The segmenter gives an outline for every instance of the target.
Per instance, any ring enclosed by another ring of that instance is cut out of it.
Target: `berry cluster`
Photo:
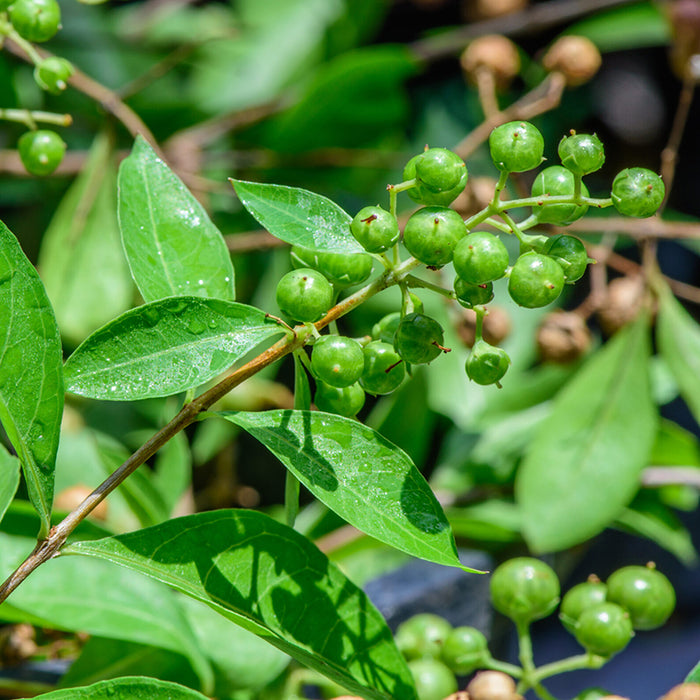
[[[659,175],[641,168],[629,168],[616,175],[609,199],[592,199],[581,178],[600,169],[606,159],[602,142],[594,135],[572,133],[562,139],[557,150],[562,164],[546,167],[536,175],[528,198],[507,201],[500,198],[510,174],[535,169],[543,163],[544,139],[536,126],[523,121],[506,123],[494,129],[489,138],[490,155],[500,176],[489,204],[466,220],[450,205],[464,189],[468,178],[466,163],[456,154],[444,148],[429,148],[407,161],[401,184],[389,186],[390,210],[375,205],[362,208],[350,222],[350,233],[366,252],[350,254],[313,251],[295,246],[292,250],[293,271],[282,277],[277,290],[277,303],[284,314],[296,322],[313,323],[324,317],[342,289],[360,284],[371,276],[375,261],[379,261],[404,294],[402,308],[377,322],[370,336],[357,340],[337,336],[321,338],[315,330],[310,369],[317,383],[316,402],[321,409],[353,417],[363,406],[365,394],[387,394],[398,388],[411,366],[430,363],[445,351],[442,326],[423,311],[422,303],[408,288],[420,287],[443,294],[476,314],[475,339],[465,367],[468,378],[481,385],[500,384],[511,362],[505,350],[484,340],[483,325],[487,305],[494,297],[493,282],[506,277],[509,296],[519,305],[526,308],[546,307],[558,298],[566,285],[580,280],[591,261],[581,240],[565,233],[552,236],[527,234],[527,230],[542,224],[567,225],[585,215],[589,207],[614,206],[621,214],[639,217],[652,216],[664,198],[664,185]],[[454,289],[444,289],[407,273],[421,263],[434,271],[452,263],[454,271]],[[396,215],[396,195],[403,191],[422,206],[409,217],[401,231]],[[516,235],[521,252],[513,262],[500,234]],[[529,215],[516,222],[509,212],[520,207],[530,209]],[[412,258],[402,262],[397,244],[401,241]]]

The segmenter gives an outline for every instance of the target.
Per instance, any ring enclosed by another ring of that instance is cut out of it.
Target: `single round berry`
[[[476,285],[487,283],[500,278],[504,275],[509,263],[508,251],[499,237],[491,233],[483,231],[475,231],[467,235],[460,240],[454,250],[453,262],[457,275],[466,282]]]
[[[466,675],[481,667],[490,656],[486,637],[478,629],[468,626],[461,626],[453,629],[444,640],[441,657],[442,661],[457,675]]]
[[[510,172],[522,172],[538,167],[543,160],[544,140],[540,131],[532,123],[521,121],[512,121],[493,129],[489,138],[489,145],[492,160],[499,170]]]
[[[628,216],[639,218],[645,218],[653,215],[658,209],[663,201],[665,194],[665,186],[660,176],[648,169],[635,167],[626,169],[617,174],[613,182],[611,196],[613,204],[619,213]]]
[[[520,696],[516,693],[516,685],[513,679],[508,675],[500,671],[487,670],[478,672],[475,676],[469,683],[466,689],[466,694],[469,700],[519,700]]]
[[[38,130],[27,132],[21,136],[18,142],[18,147],[20,158],[26,170],[33,175],[45,176],[54,172],[62,160],[66,149],[66,144],[56,132],[49,130]]]
[[[403,175],[404,181],[416,179],[416,185],[406,191],[414,201],[427,205],[449,206],[465,188],[468,178],[467,168],[463,160],[456,154],[446,149],[440,148],[432,148],[410,159],[404,168]]]
[[[408,666],[413,678],[416,689],[418,700],[443,700],[457,691],[458,687],[456,679],[452,671],[437,659],[419,659],[409,662]]]
[[[597,135],[581,134],[572,133],[572,135],[563,137],[558,146],[558,153],[563,166],[576,175],[585,175],[599,170],[605,162],[605,156],[604,147]]]
[[[365,253],[337,253],[313,250],[299,246],[293,246],[291,250],[292,263],[294,267],[309,267],[322,273],[335,287],[342,288],[353,286],[364,282],[370,275],[373,265],[372,257]]]
[[[336,335],[324,335],[314,343],[311,356],[311,367],[316,377],[327,384],[336,387],[346,387],[358,381],[364,369],[364,357],[362,346],[354,339]]]
[[[510,364],[510,358],[503,349],[489,344],[482,340],[478,340],[474,344],[465,364],[465,369],[469,379],[480,385],[498,384],[506,373]]]
[[[572,196],[574,192],[574,176],[572,172],[563,166],[554,165],[544,169],[538,174],[533,183],[531,190],[532,197],[541,198],[542,206],[533,206],[532,210],[540,223],[549,223],[561,225],[567,225],[580,218],[588,211],[588,205],[564,204],[547,204],[547,198],[554,196]],[[590,196],[587,187],[581,183],[581,194],[585,197]]]
[[[580,279],[584,274],[589,262],[588,255],[584,245],[581,240],[573,236],[566,234],[560,234],[550,238],[544,248],[544,253],[555,260],[562,268],[566,283],[572,283]]]
[[[394,339],[394,347],[404,361],[410,364],[421,364],[430,363],[444,351],[442,345],[444,341],[444,336],[442,327],[436,320],[422,313],[412,313],[405,316],[400,322],[397,328]]]
[[[66,89],[68,80],[74,71],[72,64],[65,59],[53,56],[43,60],[36,67],[34,71],[35,80],[41,88],[53,94],[59,94]]]
[[[474,306],[487,304],[494,298],[493,287],[491,282],[475,285],[469,283],[456,276],[454,283],[454,289],[459,303],[466,308],[473,308]]]
[[[359,383],[355,383],[344,387],[337,387],[329,385],[321,381],[317,381],[314,401],[318,409],[322,411],[339,415],[346,417],[354,417],[363,407],[365,400],[365,393]]]
[[[354,238],[370,253],[381,253],[392,247],[398,242],[400,233],[397,219],[389,212],[378,206],[368,206],[359,211],[350,224],[350,229]]]
[[[600,52],[594,43],[586,37],[574,35],[565,35],[556,40],[544,55],[542,62],[546,70],[559,72],[564,76],[567,86],[571,87],[580,85],[588,81],[596,74],[602,63]]]
[[[626,566],[614,572],[607,580],[608,592],[607,599],[619,605],[629,612],[631,622],[634,629],[645,630],[654,629],[664,624],[674,610],[676,598],[674,588],[666,576],[651,566]]]
[[[283,313],[298,322],[314,322],[318,320],[326,313],[333,303],[333,291],[332,287],[325,277],[319,272],[310,268],[300,268],[284,275],[280,280],[277,286],[276,293],[277,304]]]
[[[443,266],[452,260],[455,247],[460,239],[466,235],[467,229],[461,216],[454,210],[442,207],[424,207],[413,214],[406,224],[404,231],[404,244],[411,255],[426,265],[437,267]]]
[[[452,630],[451,624],[441,617],[431,613],[419,613],[409,618],[398,626],[395,635],[395,643],[406,659],[410,660],[427,657],[434,658],[439,658],[445,641]]]
[[[405,364],[391,344],[380,341],[373,341],[364,347],[364,367],[360,382],[365,391],[371,394],[380,395],[391,393],[400,386],[405,376]]]
[[[547,616],[553,612],[559,602],[560,586],[556,573],[546,564],[540,560],[528,557],[519,557],[507,561],[496,568],[491,577],[490,586],[491,600],[494,608],[517,623],[527,623]]]
[[[563,288],[565,280],[564,273],[561,266],[552,258],[545,255],[533,252],[528,252],[521,255],[511,269],[508,286],[508,290],[511,297],[518,305],[528,308],[536,308],[544,306],[554,301],[560,294]]]
[[[606,602],[607,586],[599,580],[595,579],[590,579],[587,581],[576,585],[569,590],[563,597],[560,609],[560,618],[565,627],[571,632],[574,632],[575,626],[580,616],[584,610],[598,604]]]
[[[579,617],[575,629],[575,636],[578,642],[589,652],[601,656],[610,656],[622,650],[629,642],[634,634],[629,614],[620,606],[611,602],[607,602],[592,606],[584,610]]]
[[[389,344],[393,345],[395,333],[401,320],[401,313],[397,311],[386,315],[383,317],[373,326],[371,335],[374,340],[379,340]]]
[[[14,28],[21,37],[31,42],[45,42],[52,38],[57,32],[60,27],[61,16],[60,7],[57,0],[16,0],[9,6],[9,16]]]

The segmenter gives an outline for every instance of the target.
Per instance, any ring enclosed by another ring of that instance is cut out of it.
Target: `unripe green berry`
[[[540,223],[551,223],[561,225],[567,225],[580,218],[588,211],[588,205],[564,204],[547,204],[547,197],[554,196],[572,196],[574,192],[574,175],[570,170],[562,166],[555,165],[544,169],[536,177],[531,189],[531,196],[539,198],[543,202],[542,206],[533,206],[532,211]],[[585,197],[590,196],[587,187],[582,182],[581,187],[581,194]]]
[[[614,603],[608,602],[592,606],[583,611],[579,617],[575,627],[575,635],[578,642],[590,653],[608,657],[622,650],[629,642],[634,634],[629,614],[620,606]]]
[[[401,313],[397,311],[386,315],[383,317],[373,326],[371,335],[374,340],[380,340],[386,343],[393,345],[395,333],[401,320]]]
[[[20,36],[28,41],[38,43],[47,41],[55,35],[60,27],[61,13],[57,0],[15,0],[9,8],[9,16],[14,28]]]
[[[506,373],[510,364],[510,358],[504,350],[496,346],[491,345],[482,340],[477,340],[474,344],[465,364],[465,369],[469,379],[480,385],[488,385],[495,384],[500,387],[500,381]]]
[[[489,138],[489,145],[492,160],[499,170],[510,172],[522,172],[538,167],[543,160],[544,140],[539,130],[532,123],[521,121],[512,121],[493,129]]]
[[[443,700],[448,696],[456,692],[458,687],[454,674],[441,662],[435,659],[425,658],[409,662],[408,666],[413,678],[419,700]]]
[[[493,284],[490,282],[478,285],[474,285],[464,281],[460,277],[456,277],[454,283],[454,288],[458,303],[466,308],[472,308],[475,306],[487,304],[493,299]]]
[[[572,135],[563,137],[558,146],[558,153],[563,166],[577,175],[585,175],[599,170],[605,162],[605,156],[604,147],[597,135],[581,134],[572,133]]]
[[[348,386],[358,381],[364,369],[364,357],[362,346],[354,339],[336,335],[325,335],[318,339],[313,346],[311,358],[311,367],[317,378],[332,386],[339,387]]]
[[[521,255],[512,268],[509,279],[508,290],[511,297],[518,305],[528,308],[536,308],[544,306],[554,301],[560,294],[563,288],[565,280],[562,268],[552,257],[530,251]]]
[[[320,319],[330,308],[333,302],[333,291],[332,287],[325,277],[319,272],[310,268],[301,268],[287,273],[280,279],[276,291],[276,297],[279,308],[285,314],[294,320],[300,322],[314,322]]]
[[[400,233],[397,219],[389,212],[378,206],[368,206],[359,211],[350,224],[350,229],[354,238],[370,253],[382,253],[395,245],[398,241]]]
[[[392,345],[379,341],[373,341],[364,347],[364,367],[360,382],[365,391],[371,394],[380,395],[391,393],[400,386],[405,376],[405,364]]]
[[[407,619],[398,626],[395,635],[395,643],[406,659],[410,660],[422,658],[439,658],[445,641],[452,630],[452,625],[442,617],[431,613],[419,613]]]
[[[456,273],[464,281],[474,285],[484,284],[500,278],[504,275],[509,263],[508,251],[499,237],[491,233],[483,231],[473,231],[460,240],[454,250],[453,262]]]
[[[463,191],[468,179],[467,169],[463,160],[456,154],[444,148],[431,148],[411,159],[404,168],[403,179],[407,180],[416,179],[416,186],[407,190],[410,197],[415,201],[428,205],[448,206]]]
[[[337,387],[329,385],[321,381],[317,381],[314,402],[318,410],[346,417],[354,417],[361,410],[364,405],[365,399],[365,393],[359,383],[355,383],[344,387]]]
[[[458,675],[466,675],[481,667],[490,656],[486,637],[478,629],[468,626],[461,626],[455,628],[449,633],[444,642],[442,648],[441,658],[445,665]]]
[[[406,224],[404,231],[404,243],[409,253],[424,264],[435,267],[443,266],[452,260],[455,247],[460,239],[466,235],[467,230],[463,220],[457,212],[451,209],[433,206],[420,209],[411,216]]]
[[[611,196],[613,204],[619,213],[628,216],[639,218],[645,218],[653,215],[658,209],[663,201],[665,194],[665,186],[660,176],[648,169],[635,167],[626,169],[617,174],[613,182]]]
[[[443,329],[436,320],[422,313],[412,313],[407,315],[400,321],[395,334],[394,347],[404,361],[410,364],[421,364],[430,363],[446,349],[441,346],[444,341]]]
[[[63,158],[66,148],[66,144],[57,133],[51,130],[38,130],[27,132],[21,136],[18,142],[18,149],[21,161],[28,172],[34,175],[45,176],[55,171]]]
[[[365,253],[338,253],[319,251],[298,246],[293,246],[291,250],[291,259],[294,267],[309,267],[320,272],[336,287],[343,288],[360,284],[368,278],[372,270],[373,264],[372,257]]]
[[[606,602],[607,586],[599,580],[595,579],[589,579],[589,580],[578,584],[571,588],[563,597],[560,608],[560,619],[566,628],[573,633],[577,622],[583,611],[595,605]]]
[[[544,248],[544,253],[555,260],[562,268],[567,283],[572,283],[580,279],[584,274],[589,262],[588,254],[584,245],[581,240],[573,236],[566,234],[560,234],[550,238]]]
[[[53,56],[42,60],[40,64],[35,67],[34,74],[35,81],[43,89],[53,94],[59,94],[66,89],[68,80],[74,71],[72,64],[65,59]]]

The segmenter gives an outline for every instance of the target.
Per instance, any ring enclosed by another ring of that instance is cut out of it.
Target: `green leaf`
[[[174,683],[143,677],[124,677],[118,679],[102,681],[90,686],[77,688],[72,688],[53,691],[36,697],[48,700],[113,700],[117,698],[129,698],[129,700],[207,700],[206,696],[188,688]]]
[[[648,318],[643,314],[633,325],[621,331],[601,350],[594,354],[573,379],[555,398],[551,412],[535,435],[516,476],[515,493],[522,512],[524,537],[534,552],[561,550],[588,539],[609,525],[632,499],[639,487],[639,474],[646,465],[656,432],[657,412],[652,400],[649,377],[649,339]]]
[[[700,683],[700,660],[688,674],[684,680],[685,683]]]
[[[234,302],[196,297],[170,297],[132,309],[88,337],[67,360],[65,367],[66,389],[73,393],[97,399],[130,400],[172,395],[198,386],[210,380],[263,341],[282,332],[282,328],[259,309]]]
[[[64,196],[43,237],[39,255],[38,266],[49,297],[53,305],[62,337],[74,345],[79,344],[87,335],[118,315],[130,308],[134,292],[133,285],[122,247],[117,220],[116,173],[111,140],[107,134],[101,133],[95,140],[84,169]]]
[[[261,412],[222,413],[218,414],[244,429],[261,442],[321,501],[352,525],[375,538],[419,558],[450,566],[460,566],[452,533],[443,511],[428,484],[407,455],[372,429],[355,420],[316,411],[272,410]]]
[[[675,298],[669,288],[664,285],[659,296],[659,307],[657,317],[657,342],[661,354],[675,378],[682,396],[696,420],[700,424],[700,328],[698,324]]]
[[[121,164],[118,177],[119,195],[118,213],[123,245],[132,275],[145,302],[171,296],[199,296],[235,300],[234,273],[229,253],[221,234],[208,217],[207,213],[182,182],[156,154],[143,138],[138,137],[131,154]]]
[[[53,489],[54,469],[64,398],[61,343],[55,317],[44,288],[36,271],[22,251],[17,240],[4,224],[0,222],[0,354],[0,420],[21,462],[29,496],[41,519],[40,538],[48,532]]]
[[[256,511],[220,510],[179,518],[148,529],[101,540],[75,543],[64,549],[64,554],[83,554],[101,557],[151,576],[208,605],[237,624],[257,634],[298,660],[366,698],[416,700],[409,670],[395,646],[389,628],[363,592],[352,584],[322,553],[300,534]]]
[[[14,497],[19,484],[20,470],[20,462],[16,457],[8,453],[6,449],[0,443],[0,520],[1,520]]]
[[[255,219],[274,236],[290,244],[323,251],[338,252],[360,252],[364,250],[351,234],[349,228],[352,218],[336,204],[327,198],[304,189],[271,184],[264,184],[231,179],[231,182],[240,201]]]

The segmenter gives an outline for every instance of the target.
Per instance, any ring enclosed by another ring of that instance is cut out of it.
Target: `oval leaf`
[[[182,182],[156,154],[143,138],[138,137],[131,154],[120,165],[118,179],[118,213],[123,245],[132,275],[145,302],[170,296],[191,295],[234,300],[234,273],[229,253],[221,234],[208,217],[207,213]]]
[[[0,521],[13,499],[19,485],[20,469],[20,463],[18,459],[12,455],[0,444]]]
[[[208,604],[227,618],[262,637],[298,660],[366,698],[415,700],[416,696],[408,669],[384,620],[363,592],[348,580],[318,549],[299,533],[256,511],[219,510],[175,519],[151,528],[100,540],[77,542],[64,549],[63,554],[85,554],[103,558],[144,573]]]
[[[0,420],[20,460],[27,484],[29,497],[41,520],[41,536],[47,535],[53,493],[55,460],[58,444],[64,397],[61,343],[54,313],[41,281],[35,269],[24,254],[17,240],[4,224],[0,222],[0,339]]]
[[[231,179],[232,184],[241,202],[256,220],[274,236],[290,244],[323,251],[338,252],[363,252],[364,250],[351,234],[349,228],[352,218],[334,202],[322,196],[303,189],[271,184],[264,184]]]
[[[594,355],[574,378],[556,397],[550,415],[543,421],[518,471],[515,484],[516,496],[522,511],[523,534],[533,551],[540,552],[560,550],[588,539],[609,525],[632,499],[639,487],[639,473],[646,465],[656,432],[657,412],[652,400],[649,377],[649,345],[648,318],[643,315],[630,327],[620,332],[601,350]]]
[[[317,498],[355,527],[383,542],[419,558],[446,565],[460,567],[452,531],[441,507],[429,486],[406,453],[370,428],[355,420],[316,411],[288,410],[272,410],[263,412],[243,412],[218,414],[243,428],[267,447]]]
[[[207,700],[206,696],[178,684],[144,677],[123,677],[118,679],[102,681],[86,687],[63,689],[35,696],[47,700],[113,700],[117,698],[129,698],[129,700]]]
[[[283,331],[280,326],[259,309],[234,302],[196,297],[170,297],[132,309],[94,333],[82,343],[68,359],[65,366],[66,387],[69,392],[97,399],[131,400],[172,395],[203,384],[227,368],[259,343]]]

